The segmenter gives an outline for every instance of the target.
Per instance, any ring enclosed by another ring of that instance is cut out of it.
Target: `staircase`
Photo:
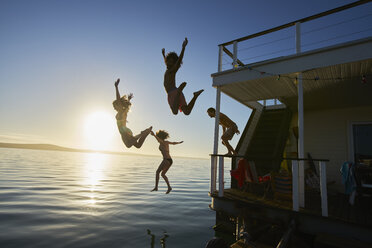
[[[259,120],[251,140],[245,153],[245,155],[255,161],[257,171],[259,175],[263,175],[272,171],[276,171],[279,169],[283,154],[284,149],[288,136],[291,117],[291,113],[288,108],[274,109],[268,109],[264,108],[262,112]]]

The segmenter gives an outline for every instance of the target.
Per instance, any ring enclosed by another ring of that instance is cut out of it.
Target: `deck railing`
[[[211,174],[210,193],[214,194],[218,192],[218,197],[224,197],[225,182],[224,169],[224,158],[244,158],[248,160],[267,160],[267,158],[252,158],[244,156],[231,156],[227,155],[211,154]],[[299,172],[299,161],[309,161],[310,159],[300,158],[283,158],[283,160],[291,161],[292,181],[292,205],[293,211],[299,212],[300,206],[299,199],[301,198],[300,194],[305,194],[305,192],[300,193],[300,183],[305,184],[305,179]],[[326,159],[311,159],[313,162],[318,162],[319,169],[320,183],[321,206],[322,216],[327,217],[328,215],[328,208],[327,187],[326,162],[330,161]],[[217,189],[217,180],[218,182],[218,191]],[[217,158],[218,160],[218,168],[217,165]]]
[[[354,16],[348,17],[349,13],[342,12],[342,16],[331,16],[333,14],[346,10],[371,2],[371,0],[361,0],[317,14],[294,21],[266,30],[223,43],[219,45],[219,51],[218,72],[223,71],[225,66],[229,69],[236,69],[256,61],[260,61],[277,57],[301,52],[305,49],[309,50],[318,48],[322,46],[363,38],[371,35],[372,29],[369,24],[372,20],[372,15],[368,10],[371,6],[362,7],[356,10]],[[306,29],[301,34],[302,24],[309,22],[312,26]],[[324,20],[319,24],[317,19],[327,16],[330,16]],[[306,42],[302,45],[301,38],[306,36]],[[295,40],[290,47],[291,42],[287,41],[291,39]],[[270,45],[274,45],[273,47],[274,51],[270,51]],[[294,33],[290,28],[295,27]],[[248,41],[253,43],[246,46]],[[264,54],[260,54],[260,48]]]

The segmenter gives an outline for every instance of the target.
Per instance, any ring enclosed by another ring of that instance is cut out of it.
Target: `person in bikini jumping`
[[[168,178],[166,175],[167,172],[171,166],[173,162],[169,152],[169,144],[174,145],[183,143],[183,141],[177,142],[172,142],[165,140],[170,136],[167,132],[163,130],[159,130],[155,135],[153,131],[151,131],[151,135],[154,136],[159,143],[159,149],[161,152],[163,156],[163,160],[159,166],[156,172],[155,185],[154,189],[150,191],[158,191],[159,176],[160,172],[168,187],[166,194],[168,194],[172,189],[169,182]]]
[[[131,93],[128,95],[123,95],[121,98],[118,87],[120,80],[119,78],[115,83],[116,96],[116,100],[113,101],[113,107],[117,112],[116,116],[117,126],[123,142],[127,148],[133,147],[140,148],[143,144],[145,140],[152,130],[152,126],[142,131],[139,135],[134,136],[131,130],[127,126],[127,115],[132,103],[129,101],[133,98],[133,94]]]

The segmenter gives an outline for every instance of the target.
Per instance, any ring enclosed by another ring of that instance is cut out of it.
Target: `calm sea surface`
[[[167,174],[174,191],[166,195],[166,184],[160,177],[159,192],[149,192],[154,186],[155,171],[161,161],[161,157],[128,156],[87,153],[77,153],[15,149],[0,149],[0,247],[134,247],[145,248],[157,247],[182,248],[205,247],[206,242],[214,236],[213,226],[215,221],[215,213],[209,209],[210,197],[208,197],[210,165],[209,160],[173,158],[174,163]]]

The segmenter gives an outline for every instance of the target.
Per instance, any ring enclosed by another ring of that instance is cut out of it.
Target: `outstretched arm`
[[[184,54],[185,49],[186,45],[187,47],[188,41],[186,37],[182,45],[182,49],[178,59],[176,62],[175,66],[176,70],[178,70],[182,62]]]
[[[115,83],[116,96],[116,100],[120,100],[120,94],[118,88],[118,84],[119,86],[120,79],[118,78]]]
[[[183,141],[179,141],[181,142],[167,142],[170,144],[174,145],[183,143]]]
[[[156,136],[152,130],[150,133],[150,134],[156,138],[159,143],[164,143],[164,141]]]
[[[165,48],[163,48],[162,51],[163,58],[165,59]]]

